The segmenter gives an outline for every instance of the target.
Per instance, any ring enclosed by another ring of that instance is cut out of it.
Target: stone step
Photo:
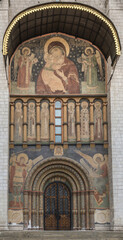
[[[93,240],[121,240],[121,239],[123,240],[123,231],[96,231],[92,230],[90,231],[1,231],[0,234],[0,240],[30,240],[28,239],[35,240]]]

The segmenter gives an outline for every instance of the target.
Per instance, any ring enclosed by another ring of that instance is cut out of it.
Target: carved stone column
[[[53,149],[54,147],[54,102],[50,102],[50,148]]]
[[[67,102],[63,103],[63,138],[64,148],[68,148],[68,125],[67,110],[67,103],[65,103]]]
[[[80,130],[81,132],[80,125],[80,103],[76,103],[76,136],[77,146],[78,148],[81,147],[80,136]]]
[[[81,194],[82,193],[78,192],[78,230],[81,230]]]
[[[86,220],[85,215],[85,192],[84,189],[81,193],[81,204],[80,217],[81,225],[81,229],[85,229],[85,222],[86,222],[85,218]]]
[[[14,104],[12,101],[10,104],[10,147],[14,147]]]
[[[43,200],[43,193],[40,193],[40,197],[39,210],[39,227],[42,231],[44,228],[44,213]]]
[[[94,139],[94,103],[92,102],[90,102],[90,146],[93,147],[95,146]]]
[[[41,123],[40,114],[41,116],[40,111],[40,102],[36,102],[36,120],[37,118],[36,127],[36,143],[37,141],[36,147],[40,147],[39,143],[40,141],[40,129]]]
[[[107,103],[105,102],[103,102],[103,125],[104,139],[104,147],[107,148],[108,146],[108,128],[107,123],[108,125],[107,120]]]
[[[28,191],[24,191],[23,195],[24,193],[24,229],[28,229],[29,221],[29,215],[28,202]]]
[[[24,118],[23,125],[23,144],[24,142],[23,147],[27,147],[27,102],[25,103],[23,103],[23,120]]]
[[[89,225],[90,229],[94,229],[95,228],[94,223],[94,208],[93,204],[94,200],[94,191],[92,190],[90,190],[89,195],[89,209],[90,207],[89,212],[90,226]]]
[[[36,197],[37,193],[35,192],[33,192],[32,199],[32,222],[31,223],[33,228],[35,229],[37,227],[36,220]]]
[[[77,230],[78,228],[78,216],[77,203],[77,193],[75,192],[72,193],[73,201],[73,208],[72,212],[73,218],[73,230]]]
[[[90,225],[89,227],[90,223],[89,212],[89,193],[87,190],[85,193],[85,201],[86,207],[85,205],[86,213],[86,221],[85,226],[86,224],[86,229],[89,229]]]

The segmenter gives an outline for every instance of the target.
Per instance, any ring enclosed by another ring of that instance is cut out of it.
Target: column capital
[[[23,102],[23,106],[27,106],[27,102]]]

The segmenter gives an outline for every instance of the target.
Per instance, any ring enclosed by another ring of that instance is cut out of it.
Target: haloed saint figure
[[[20,88],[24,88],[22,89],[29,88],[31,80],[32,72],[32,68],[33,64],[36,64],[38,60],[33,53],[32,54],[30,48],[26,47],[25,46],[22,50],[22,54],[19,49],[15,58],[15,67],[14,65],[16,76],[17,74],[17,87]]]
[[[76,94],[80,93],[79,81],[77,68],[76,67],[74,63],[69,59],[67,57],[69,53],[69,46],[67,42],[63,39],[59,37],[55,37],[53,38],[48,40],[45,45],[44,48],[44,58],[45,64],[43,68],[42,68],[40,72],[37,80],[36,93],[39,94]]]

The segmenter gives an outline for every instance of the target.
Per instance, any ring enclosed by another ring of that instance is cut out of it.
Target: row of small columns
[[[94,227],[94,216],[93,199],[93,191],[89,190],[91,191],[82,191],[72,192],[73,206],[72,212],[73,224],[73,230],[89,229],[93,229]],[[25,229],[32,228],[32,229],[38,226],[39,229],[43,230],[44,228],[44,212],[43,205],[44,207],[43,200],[44,192],[32,191],[24,191],[24,227]],[[31,226],[29,226],[29,222],[31,222]]]
[[[64,148],[68,148],[68,138],[67,134],[68,130],[67,111],[67,102],[63,102],[63,144]],[[80,102],[76,102],[76,141],[77,147],[81,147],[82,144],[80,136],[80,130],[81,126],[80,119]],[[94,104],[93,100],[91,101],[90,102],[90,146],[93,147],[95,146],[94,135]],[[54,147],[54,105],[55,103],[54,102],[50,102],[50,148],[53,149]],[[25,102],[23,104],[23,147],[27,147],[28,142],[27,141],[27,110],[28,104],[29,103]],[[107,120],[107,103],[105,102],[103,102],[103,129],[104,135],[103,133],[104,139],[103,138],[104,143],[104,147],[106,148],[108,147]],[[36,146],[39,147],[41,146],[40,141],[40,102],[36,102],[36,120],[37,118],[36,127]],[[11,113],[10,120],[11,120],[10,125],[10,146],[11,148],[14,147],[14,102],[10,103],[11,110],[10,113]]]

